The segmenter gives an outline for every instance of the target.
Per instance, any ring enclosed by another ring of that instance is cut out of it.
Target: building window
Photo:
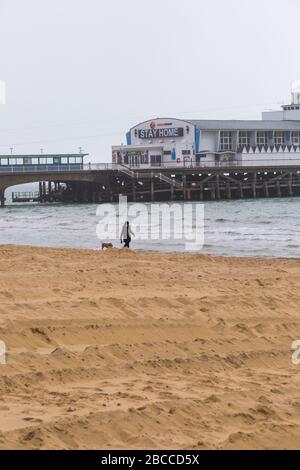
[[[182,150],[182,155],[185,155],[186,156],[191,154],[191,151],[189,150]]]
[[[293,145],[300,145],[300,131],[294,131],[292,134],[292,141]]]
[[[140,163],[143,164],[147,164],[149,163],[148,152],[146,151],[147,152],[143,152],[140,157]]]
[[[248,146],[250,142],[250,138],[249,133],[248,131],[240,131],[239,134],[239,146],[241,147]]]
[[[151,166],[161,166],[161,155],[151,155]]]
[[[263,131],[258,131],[257,134],[257,145],[267,145],[267,140],[268,142],[267,136],[267,132]]]
[[[274,141],[275,145],[282,145],[284,142],[284,135],[283,131],[276,131],[274,135]]]
[[[220,138],[220,150],[232,150],[232,133],[230,132],[225,131],[221,131]]]

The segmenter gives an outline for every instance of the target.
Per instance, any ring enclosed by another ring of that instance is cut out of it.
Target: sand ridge
[[[298,448],[300,437],[299,367],[291,363],[291,342],[300,337],[300,261],[214,257],[205,255],[146,253],[121,250],[96,251],[3,246],[0,250],[0,338],[7,344],[7,365],[0,365],[0,449],[14,448],[19,449],[129,449],[147,448],[200,449]]]

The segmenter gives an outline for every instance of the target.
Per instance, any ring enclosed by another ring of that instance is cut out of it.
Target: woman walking
[[[124,248],[130,248],[131,236],[135,236],[134,233],[131,228],[129,221],[126,221],[123,226],[121,234],[121,243],[125,242],[124,243]]]

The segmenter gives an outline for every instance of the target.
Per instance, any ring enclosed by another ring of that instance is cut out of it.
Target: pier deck
[[[189,200],[197,200],[201,201],[212,200],[269,197],[287,197],[300,196],[300,161],[289,165],[249,166],[223,166],[205,167],[201,166],[187,167],[165,167],[141,169],[134,169],[119,165],[109,164],[95,164],[87,165],[76,171],[50,167],[45,171],[32,171],[26,170],[15,173],[0,173],[0,194],[2,206],[4,203],[4,192],[6,188],[19,184],[34,182],[39,182],[39,192],[33,197],[27,194],[19,193],[15,198],[17,202],[35,200],[39,202],[98,202],[117,202],[120,194],[126,195],[129,201]]]

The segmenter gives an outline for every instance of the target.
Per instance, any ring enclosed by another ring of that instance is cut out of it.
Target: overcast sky
[[[300,77],[298,49],[300,41],[300,0],[294,0],[70,0],[0,0],[0,78],[6,82],[7,104],[0,107],[0,154],[9,153],[10,146],[14,146],[14,153],[39,153],[42,147],[45,153],[77,152],[79,145],[90,154],[89,161],[111,161],[111,145],[125,141],[125,132],[134,124],[153,117],[258,119],[262,110],[278,108],[282,101],[290,101],[290,82]]]

